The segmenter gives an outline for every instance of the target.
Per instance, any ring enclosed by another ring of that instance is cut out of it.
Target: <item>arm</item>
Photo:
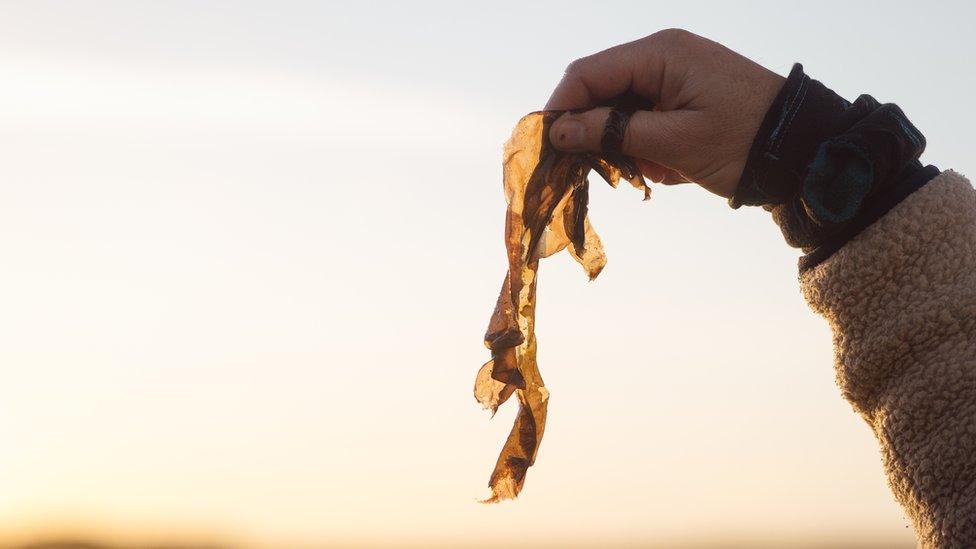
[[[827,319],[833,332],[837,381],[846,399],[869,424],[879,442],[890,487],[912,521],[923,548],[976,547],[976,192],[965,178],[951,171],[941,174],[899,204],[827,260],[801,275],[801,287],[812,308]]]
[[[787,80],[715,43],[683,31],[669,30],[573,62],[546,108],[571,111],[554,124],[549,137],[558,149],[598,151],[608,109],[594,107],[625,92],[636,93],[658,108],[633,114],[623,140],[623,153],[634,156],[655,182],[693,182],[728,199],[733,207],[752,204],[769,210],[790,245],[804,249],[800,264],[802,290],[813,309],[827,319],[833,329],[838,383],[845,397],[870,425],[879,440],[891,489],[914,523],[924,547],[976,547],[976,193],[965,178],[918,162],[926,141],[895,105],[882,105],[867,95],[851,103],[804,75],[798,64]]]

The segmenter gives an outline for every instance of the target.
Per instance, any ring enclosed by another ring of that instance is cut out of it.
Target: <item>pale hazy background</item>
[[[865,92],[899,104],[929,139],[925,161],[974,174],[972,90],[976,84],[975,8],[966,3],[655,2],[435,4],[288,2],[53,2],[0,2],[0,539],[61,535],[122,542],[183,539],[272,547],[351,545],[588,545],[870,544],[911,547],[912,529],[886,488],[873,436],[834,387],[829,330],[799,296],[793,251],[761,209],[734,210],[692,186],[659,188],[647,204],[633,190],[594,187],[591,216],[606,245],[610,264],[594,284],[565,256],[543,263],[539,295],[540,366],[552,394],[546,437],[520,500],[495,507],[478,504],[516,408],[511,402],[491,421],[470,396],[474,374],[488,355],[480,342],[504,271],[500,146],[519,115],[542,106],[568,61],[673,25],[708,36],[785,75],[794,60],[848,99]]]

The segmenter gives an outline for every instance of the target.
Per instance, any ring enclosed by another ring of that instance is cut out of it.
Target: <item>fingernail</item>
[[[585,128],[581,122],[572,119],[568,119],[557,122],[555,135],[556,137],[554,145],[560,149],[573,149],[582,148],[584,144]]]

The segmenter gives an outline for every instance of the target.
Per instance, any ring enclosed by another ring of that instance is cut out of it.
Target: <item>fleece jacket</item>
[[[976,548],[976,192],[965,177],[952,171],[945,171],[905,199],[821,263],[799,275],[803,294],[813,310],[824,317],[832,328],[837,382],[844,396],[872,429],[880,446],[883,464],[892,491],[913,523],[921,548]]]

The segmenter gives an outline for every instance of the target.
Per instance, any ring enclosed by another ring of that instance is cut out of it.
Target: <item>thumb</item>
[[[621,149],[624,154],[632,157],[649,161],[680,170],[681,147],[676,138],[681,132],[676,130],[683,121],[683,117],[691,113],[680,111],[637,111],[632,114],[626,127]],[[553,123],[549,135],[550,140],[556,149],[568,152],[601,152],[601,141],[611,108],[601,107],[578,113],[565,113]]]

